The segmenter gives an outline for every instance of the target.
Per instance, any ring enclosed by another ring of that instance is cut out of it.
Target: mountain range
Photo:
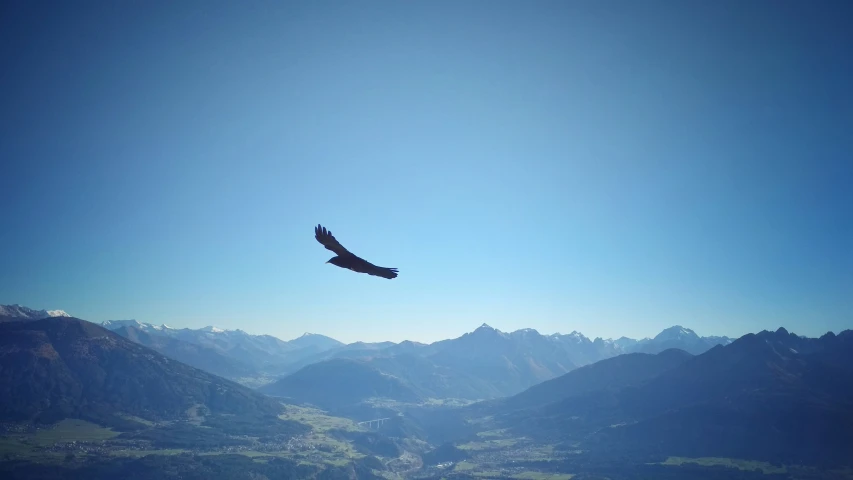
[[[688,457],[726,457],[759,459],[772,462],[814,464],[843,464],[853,446],[853,330],[814,338],[801,337],[782,329],[746,335],[726,346],[719,345],[696,357],[674,349],[654,355],[637,353],[604,360],[535,386],[515,396],[469,407],[469,416],[491,415],[501,427],[543,442],[571,445],[575,448],[614,452],[629,455],[668,455]]]
[[[62,316],[28,321],[6,322],[0,325],[0,420],[49,422],[68,417],[91,419],[107,425],[128,423],[120,420],[122,414],[152,421],[184,418],[190,409],[200,409],[211,414],[252,414],[260,416],[274,416],[281,412],[281,405],[272,399],[246,387],[184,364],[138,344],[93,323],[71,317]]]
[[[733,340],[724,336],[701,337],[692,330],[678,325],[665,329],[653,338],[635,339],[624,337],[615,340],[598,338],[592,340],[577,331],[566,334],[543,335],[534,329],[523,329],[511,332],[502,332],[486,324],[460,337],[427,344],[411,341],[395,342],[357,342],[345,344],[327,336],[308,333],[289,341],[283,341],[269,335],[253,335],[240,330],[226,330],[211,326],[198,329],[177,329],[164,325],[155,325],[134,320],[112,320],[101,323],[106,328],[118,331],[123,327],[136,329],[152,335],[164,336],[214,348],[221,353],[271,374],[288,374],[313,363],[334,358],[366,358],[378,355],[389,356],[406,353],[428,357],[442,351],[447,351],[471,341],[468,337],[493,332],[492,339],[498,343],[537,346],[554,350],[555,360],[563,366],[551,365],[548,370],[558,373],[625,353],[657,353],[670,348],[677,348],[693,354],[700,354],[717,345],[726,345]]]
[[[16,304],[10,305],[0,305],[0,322],[11,321],[34,320],[55,317],[69,317],[69,314],[62,310],[36,310]]]
[[[313,431],[299,420],[317,418],[304,407],[283,406],[281,402],[315,405],[359,421],[390,417],[378,432],[326,430],[336,441],[360,443],[372,455],[410,457],[418,452],[435,461],[500,462],[500,446],[524,442],[516,451],[547,450],[548,467],[560,472],[582,471],[598,458],[611,465],[616,459],[649,466],[668,458],[736,458],[823,469],[847,466],[853,446],[853,330],[809,339],[781,329],[748,334],[736,340],[705,338],[677,325],[645,341],[589,341],[576,332],[566,335],[542,335],[531,328],[508,333],[484,325],[458,338],[426,345],[412,342],[344,345],[309,335],[289,342],[222,329],[175,329],[123,321],[99,325],[68,316],[53,316],[17,308],[16,320],[0,323],[0,422],[46,424],[65,418],[85,419],[115,429],[113,448],[222,450],[230,448],[280,448]],[[322,358],[255,390],[203,370],[219,369],[234,376],[252,374],[256,366],[249,362],[236,363],[242,349],[273,354],[277,348],[314,351],[301,359]],[[579,353],[566,345],[587,346],[597,343],[625,352],[582,365],[573,363]],[[430,399],[447,399],[451,394],[470,399],[489,398],[460,408]],[[397,401],[369,405],[374,397]],[[190,366],[189,361],[205,363],[206,369]],[[325,417],[328,426],[345,424]],[[503,468],[516,468],[508,456]],[[31,448],[10,439],[16,448]],[[383,462],[367,461],[379,469]]]
[[[541,382],[563,375],[583,365],[629,353],[655,353],[676,348],[692,354],[701,354],[714,346],[731,343],[727,337],[700,337],[691,330],[677,325],[665,330],[654,338],[635,341],[623,338],[618,341],[597,339],[593,341],[579,333],[543,335],[530,328],[507,333],[484,324],[478,328],[457,338],[426,344],[411,342],[377,344],[351,344],[306,357],[282,370],[294,375],[315,364],[325,364],[323,370],[312,370],[314,375],[329,375],[316,384],[325,386],[322,390],[338,399],[350,398],[350,392],[334,379],[349,370],[351,375],[362,375],[364,368],[374,368],[377,372],[390,375],[423,398],[451,398],[471,400],[491,399],[513,395]],[[294,388],[285,376],[279,383],[264,387],[264,391],[272,393]],[[359,363],[337,362],[341,359],[359,360]],[[301,392],[302,396],[313,396],[308,392]],[[306,383],[298,388],[310,388]]]
[[[285,397],[298,403],[309,403],[333,411],[372,398],[391,398],[406,402],[419,402],[424,399],[397,377],[384,373],[360,360],[342,359],[333,359],[310,365],[272,384],[260,389],[267,394]]]
[[[155,325],[134,320],[110,320],[100,323],[103,327],[174,358],[230,379],[238,380],[261,376],[268,371],[277,371],[282,364],[289,364],[344,346],[341,342],[322,335],[307,333],[296,339],[284,341],[270,335],[253,335],[241,330],[228,330],[210,326],[198,329],[181,328],[177,329],[164,325]]]
[[[516,394],[536,384],[562,375],[579,367],[628,353],[657,353],[672,348],[698,355],[717,345],[726,345],[732,341],[726,337],[701,337],[691,330],[677,325],[664,330],[654,337],[637,340],[624,337],[615,340],[598,338],[591,340],[579,332],[544,335],[532,328],[503,332],[486,324],[459,337],[426,344],[410,341],[345,344],[326,336],[308,333],[287,342],[269,335],[253,335],[241,330],[228,330],[210,326],[198,329],[176,328],[130,320],[110,320],[101,323],[102,327],[183,363],[250,386],[258,387],[279,381],[279,385],[268,385],[264,391],[287,396],[314,398],[316,394],[308,391],[283,393],[284,385],[293,390],[287,377],[315,364],[324,364],[322,368],[311,369],[312,375],[322,375],[316,384],[297,383],[304,390],[319,385],[337,386],[340,390],[334,397],[344,399],[351,395],[334,377],[345,374],[363,375],[366,368],[375,370],[377,374],[391,375],[419,398],[453,398],[469,400],[492,399]],[[20,312],[18,319],[44,318],[51,312],[28,309],[16,305],[3,308],[8,312]],[[359,360],[359,362],[335,362],[339,359]],[[389,392],[403,392],[400,388]]]

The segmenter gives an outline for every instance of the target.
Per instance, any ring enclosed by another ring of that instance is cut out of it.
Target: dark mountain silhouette
[[[159,352],[166,356],[192,366],[226,378],[233,379],[254,375],[256,371],[238,360],[223,354],[217,349],[161,335],[153,335],[132,326],[123,326],[113,331],[121,336]]]
[[[544,405],[577,395],[604,390],[616,391],[622,388],[643,382],[681,365],[693,356],[688,353],[673,348],[655,355],[640,353],[625,354],[576,369],[559,377],[543,382],[509,398],[493,401],[494,409],[524,409]]]
[[[279,402],[235,383],[181,363],[87,321],[65,316],[24,322],[11,322],[0,324],[0,420],[33,420],[49,422],[72,416],[109,424],[117,422],[117,414],[128,414],[151,420],[184,418],[190,408],[197,407],[211,414],[229,414],[275,416],[282,408]]]
[[[391,399],[403,402],[419,402],[423,398],[398,378],[379,371],[363,361],[347,359],[333,359],[310,365],[298,371],[260,389],[265,393],[285,398],[293,402],[308,403],[330,410],[334,410],[357,404],[365,400],[376,397]]]
[[[505,410],[499,420],[517,431],[547,441],[580,441],[582,447],[627,453],[677,455],[691,457],[716,456],[811,464],[843,463],[853,448],[853,332],[847,330],[839,335],[828,334],[818,339],[803,338],[781,330],[747,335],[726,346],[718,346],[648,380],[614,391],[605,389],[583,393],[547,405],[521,410]]]

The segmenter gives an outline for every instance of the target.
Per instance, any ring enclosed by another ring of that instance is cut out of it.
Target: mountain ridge
[[[308,332],[290,340],[282,340],[266,334],[249,334],[239,329],[230,330],[210,325],[197,329],[172,327],[166,324],[156,325],[132,319],[126,320],[106,320],[99,323],[103,328],[114,329],[129,324],[142,330],[169,331],[203,331],[211,333],[240,332],[250,336],[260,337],[268,336],[285,343],[307,338],[318,339],[341,346],[346,346],[355,344],[376,345],[386,344],[397,345],[407,342],[422,345],[430,345],[440,342],[454,339],[450,338],[430,343],[424,343],[411,340],[406,340],[399,342],[361,342],[343,343],[325,335]],[[631,344],[642,344],[659,338],[665,332],[676,328],[694,332],[677,324],[665,329],[654,337],[646,337],[642,339],[632,339],[624,336],[617,339],[600,337],[590,338],[575,330],[568,334],[562,334],[558,332],[550,334],[543,334],[532,328],[524,328],[509,332],[503,332],[485,322],[469,334],[480,329],[492,330],[498,333],[511,335],[520,334],[529,331],[545,336],[557,338],[571,337],[594,343],[599,340],[605,343],[617,345],[621,348]],[[40,314],[39,318],[46,318],[50,316],[71,316],[62,310],[37,310],[16,304],[0,305],[0,316],[12,317],[12,312],[36,312]],[[725,336],[700,336],[699,338],[718,340],[722,342],[730,342],[732,338]],[[23,318],[32,318],[25,315],[17,314]],[[625,351],[619,353],[631,353]]]
[[[173,419],[185,416],[188,409],[201,405],[212,413],[276,415],[283,409],[279,403],[246,387],[174,360],[93,323],[72,317],[55,317],[24,322],[9,322],[0,324],[0,376],[0,419],[51,421],[76,416],[107,424],[121,423],[115,414],[123,413],[149,420]]]
[[[814,338],[800,337],[782,329],[747,334],[728,345],[718,345],[702,354],[693,356],[642,381],[628,383],[617,389],[603,389],[576,392],[545,405],[535,403],[516,408],[511,402],[496,414],[501,424],[519,434],[550,442],[580,442],[590,448],[605,448],[627,454],[657,455],[663,453],[688,457],[741,457],[774,462],[802,461],[806,464],[837,463],[844,461],[846,449],[853,448],[853,330]],[[593,367],[625,358],[625,355],[600,362]],[[540,384],[521,395],[527,395],[546,384]],[[577,376],[580,369],[563,377]]]
[[[33,320],[56,317],[70,317],[71,315],[62,310],[38,310],[16,304],[9,305],[0,305],[0,321]]]

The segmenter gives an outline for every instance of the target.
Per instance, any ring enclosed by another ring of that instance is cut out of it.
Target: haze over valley
[[[853,331],[830,332],[819,338],[801,337],[782,328],[734,338],[700,335],[678,324],[648,339],[589,339],[580,333],[542,335],[531,328],[505,333],[484,324],[463,336],[423,345],[412,341],[344,344],[326,336],[307,333],[290,341],[221,328],[181,329],[129,320],[92,323],[63,312],[1,305],[0,339],[4,472],[26,478],[38,469],[63,477],[64,472],[126,471],[140,467],[140,456],[162,468],[186,472],[229,469],[323,478],[339,475],[361,478],[426,478],[480,476],[511,478],[605,475],[610,478],[632,478],[636,475],[714,477],[722,471],[743,478],[787,477],[842,478],[853,440]]]

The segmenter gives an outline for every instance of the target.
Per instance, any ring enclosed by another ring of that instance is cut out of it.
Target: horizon
[[[592,338],[644,338],[673,325],[730,337],[782,327],[812,337],[853,327],[853,152],[852,33],[844,21],[847,7],[795,2],[662,2],[611,6],[598,2],[464,2],[329,4],[171,2],[119,3],[102,1],[52,3],[18,2],[1,5],[0,79],[0,211],[5,227],[0,234],[0,304],[55,305],[93,322],[128,316],[190,329],[211,325],[290,338],[310,329],[343,341],[433,341],[457,337],[482,322],[506,332],[531,327],[540,332],[579,331]],[[392,281],[324,264],[333,255],[313,238],[317,223],[329,229],[346,248],[376,265],[400,269]]]
[[[478,326],[464,331],[457,335],[427,341],[409,338],[398,339],[358,339],[344,340],[332,334],[320,332],[305,331],[301,334],[288,338],[265,332],[250,331],[240,328],[230,328],[219,325],[210,324],[199,327],[174,326],[167,323],[157,323],[142,321],[135,318],[96,320],[77,317],[63,309],[41,309],[15,303],[9,304],[0,304],[0,306],[15,306],[29,308],[35,311],[61,312],[72,317],[102,326],[106,322],[134,322],[176,330],[185,329],[198,330],[208,328],[213,328],[225,331],[235,331],[257,336],[267,335],[286,342],[292,341],[304,336],[313,335],[323,336],[340,342],[346,345],[357,343],[376,343],[389,342],[397,344],[407,341],[427,345],[441,341],[455,339],[484,327],[492,328],[502,333],[512,333],[523,330],[533,330],[542,336],[569,335],[575,332],[579,333],[591,341],[601,338],[603,340],[618,340],[622,338],[628,338],[636,340],[645,340],[654,338],[663,331],[678,328],[690,330],[700,337],[726,337],[733,341],[751,333],[756,334],[762,331],[776,331],[781,328],[791,333],[810,338],[818,338],[828,333],[837,335],[852,328],[846,328],[835,331],[830,330],[817,335],[805,335],[782,325],[775,328],[767,328],[735,335],[720,333],[711,333],[699,332],[688,325],[682,324],[674,324],[664,328],[652,334],[634,337],[623,335],[612,337],[603,337],[599,335],[591,335],[579,330],[566,331],[544,332],[539,329],[531,327],[523,327],[512,330],[503,330],[485,322]]]

